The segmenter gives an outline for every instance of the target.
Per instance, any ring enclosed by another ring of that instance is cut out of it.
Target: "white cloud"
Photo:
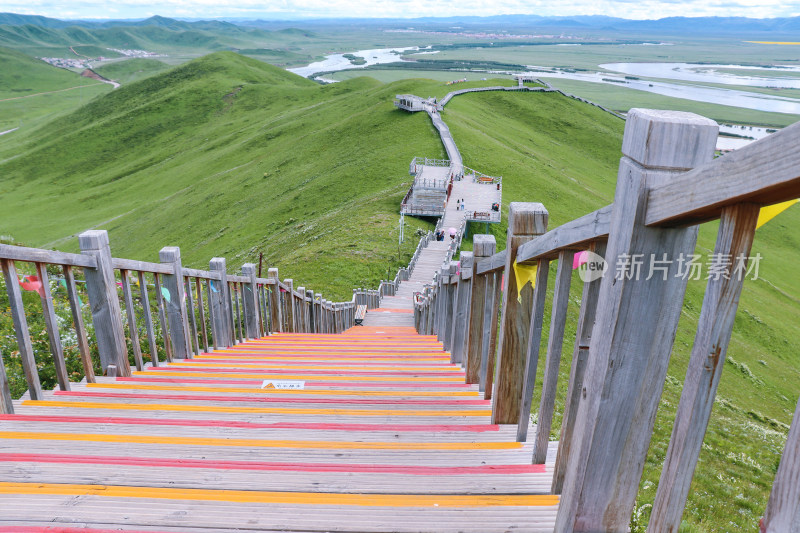
[[[673,16],[741,16],[758,17],[795,16],[800,14],[800,5],[797,1],[782,3],[775,0],[642,0],[598,0],[594,1],[558,0],[504,0],[488,3],[484,0],[442,0],[430,2],[419,0],[275,0],[265,2],[261,0],[170,0],[162,3],[151,0],[127,0],[110,4],[105,0],[83,0],[63,1],[33,0],[26,2],[12,0],[4,3],[3,10],[26,14],[37,14],[59,18],[143,18],[154,12],[164,16],[222,17],[281,13],[301,17],[391,17],[410,18],[424,16],[527,14],[568,16],[597,14],[638,19],[649,19]]]

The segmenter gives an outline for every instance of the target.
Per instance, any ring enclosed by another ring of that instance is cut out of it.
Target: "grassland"
[[[156,59],[135,58],[106,64],[100,67],[97,67],[93,70],[104,77],[116,81],[122,84],[127,84],[168,70],[170,66]]]
[[[266,264],[333,299],[348,297],[353,286],[371,286],[406,262],[415,244],[413,229],[431,227],[407,216],[406,243],[397,249],[397,209],[410,181],[405,166],[412,156],[444,157],[444,151],[426,115],[395,111],[390,102],[398,92],[440,96],[452,89],[439,82],[414,79],[386,84],[364,77],[325,87],[248,58],[221,52],[118,89],[41,128],[0,139],[0,231],[28,245],[76,250],[75,234],[89,228],[108,228],[114,255],[154,261],[161,246],[180,245],[186,266],[204,268],[211,256],[227,256],[232,270],[264,252]],[[800,208],[792,208],[759,231],[753,251],[763,255],[759,280],[746,283],[717,403],[691,493],[682,531],[723,532],[753,530],[764,507],[800,386],[800,339],[791,320],[800,310],[800,279],[795,275],[800,239],[792,230],[800,221]],[[624,121],[598,109],[552,93],[478,93],[456,97],[443,113],[468,166],[504,177],[504,201],[537,201],[549,208],[551,228],[613,201]],[[690,283],[639,497],[644,519],[654,495],[702,301],[703,282]],[[561,415],[580,298],[578,282],[573,281],[555,428]],[[698,249],[707,254],[713,246],[715,226],[703,226]],[[502,224],[491,226],[501,248],[505,242],[506,212]],[[489,79],[486,84],[511,83]]]
[[[790,210],[759,230],[753,251],[763,256],[758,280],[746,282],[718,397],[687,506],[682,532],[723,532],[752,530],[763,512],[800,388],[798,357],[800,346],[793,317],[800,316],[800,280],[791,273],[800,256],[800,238],[794,230],[800,223],[800,210]],[[550,210],[550,228],[612,202],[623,122],[597,111],[578,114],[557,95],[492,93],[458,96],[443,112],[468,166],[504,176],[504,205],[511,201],[540,201]],[[656,488],[686,370],[706,282],[690,282],[641,487],[638,502],[645,525]],[[580,301],[578,276],[574,276],[564,353],[571,355]],[[713,248],[717,224],[703,225],[697,253],[708,254]],[[556,420],[563,411],[570,357],[562,362]],[[505,224],[491,226],[499,243],[505,241]],[[536,410],[544,365],[540,369],[533,403]],[[547,319],[540,353],[546,353]],[[552,267],[550,297],[555,273]]]

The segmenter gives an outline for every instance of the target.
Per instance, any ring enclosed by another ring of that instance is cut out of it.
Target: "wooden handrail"
[[[552,259],[558,256],[561,250],[581,248],[585,248],[591,241],[607,239],[611,221],[613,205],[609,205],[560,226],[520,246],[517,257],[517,263],[532,262],[541,259]]]
[[[20,261],[36,263],[41,263],[88,268],[97,268],[97,263],[94,257],[81,254],[77,254],[23,247],[10,245],[0,244],[0,259],[7,259],[15,261]]]

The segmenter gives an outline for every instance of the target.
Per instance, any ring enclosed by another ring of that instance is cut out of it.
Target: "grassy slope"
[[[795,325],[786,319],[800,315],[800,280],[791,272],[800,258],[800,238],[791,230],[800,224],[800,209],[788,211],[758,231],[753,253],[763,254],[759,280],[746,282],[714,413],[687,507],[684,531],[707,531],[724,532],[753,529],[764,508],[800,387],[797,355],[800,349]],[[551,228],[613,201],[623,122],[587,106],[570,103],[558,96],[539,94],[524,95],[492,93],[491,100],[476,94],[457,97],[446,107],[445,118],[469,166],[504,176],[504,201],[540,201],[549,209]],[[701,280],[690,284],[640,493],[640,507],[652,501],[686,369],[705,284]],[[556,420],[561,417],[580,300],[579,281],[574,275],[561,375]],[[697,253],[710,254],[716,235],[716,224],[707,224],[702,228]],[[492,227],[499,243],[504,242],[505,224]],[[541,353],[546,353],[547,319]],[[540,364],[537,392],[541,390],[541,376],[544,365]],[[538,393],[534,392],[534,411],[538,403]],[[551,292],[555,270],[551,271]]]
[[[43,62],[10,49],[0,47],[0,92],[0,131],[5,131],[12,128],[31,129],[48,122],[66,112],[74,110],[98,95],[110,92],[112,86],[87,78],[81,77],[75,73],[49,65]],[[0,138],[0,146],[21,131]]]
[[[162,72],[169,69],[170,66],[157,59],[135,58],[110,63],[93,69],[99,74],[107,78],[118,82],[122,84],[127,84]]]
[[[0,174],[0,190],[7,207],[0,216],[1,231],[31,245],[76,249],[76,233],[95,226],[110,229],[113,251],[120,256],[153,260],[162,245],[180,245],[187,264],[203,268],[212,256],[224,255],[234,268],[264,252],[266,261],[307,286],[325,288],[327,296],[345,298],[354,285],[371,286],[399,266],[396,243],[397,207],[410,182],[405,165],[414,155],[444,155],[435,136],[425,116],[409,116],[393,108],[391,101],[396,92],[428,92],[432,82],[406,82],[387,87],[366,79],[325,87],[263,63],[229,53],[219,53],[122,88],[53,123],[38,135],[19,136],[14,142],[0,143]],[[415,239],[407,239],[404,248],[413,249]],[[425,224],[411,220],[412,227]]]

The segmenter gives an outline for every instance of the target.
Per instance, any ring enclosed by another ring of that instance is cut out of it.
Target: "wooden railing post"
[[[446,278],[446,284],[444,287],[444,313],[442,325],[444,330],[443,335],[443,342],[445,351],[452,351],[452,337],[453,331],[452,327],[455,311],[455,299],[457,288],[457,279],[458,263],[455,261],[450,261],[447,271]],[[453,362],[452,352],[450,361]]]
[[[583,386],[585,371],[588,358],[590,341],[594,324],[601,279],[584,282],[581,300],[581,304],[567,392],[557,455],[554,470],[551,492],[555,494],[561,494],[563,486],[564,477],[569,464],[569,457],[572,446],[577,411]],[[605,257],[606,249],[606,242],[596,242],[591,245],[590,250],[601,257]]]
[[[708,280],[694,343],[666,457],[664,463],[647,531],[654,533],[675,531],[679,528],[694,472],[701,449],[723,367],[744,280],[743,272],[736,273],[737,262],[749,256],[760,210],[756,204],[741,204],[723,208],[713,257],[730,257],[730,264],[722,265],[726,270],[725,274]]]
[[[518,418],[517,441],[524,442],[527,438],[527,434],[530,423],[530,416],[539,357],[544,314],[544,310],[550,261],[540,259],[537,263],[537,267],[531,312],[531,318],[527,342],[527,346],[523,376],[523,384]],[[540,433],[538,427],[536,433]]]
[[[498,330],[498,316],[500,312],[500,306],[502,299],[502,271],[492,273],[487,286],[488,295],[484,303],[483,338],[481,344],[481,362],[479,390],[484,393],[484,399],[488,400],[492,398],[496,359]]]
[[[451,361],[461,364],[462,368],[465,367],[466,341],[466,332],[469,322],[469,317],[472,281],[471,275],[473,263],[473,252],[465,251],[461,251],[459,258],[459,270],[456,275],[458,282],[454,299],[454,309],[452,325],[453,330],[451,334],[452,342],[452,350]]]
[[[305,301],[305,287],[302,286],[297,288],[299,295],[295,297],[293,292],[294,311],[295,327],[295,332],[304,333],[308,333],[308,320],[309,316],[307,303]]]
[[[449,265],[443,265],[438,272],[436,308],[436,319],[434,323],[434,332],[437,336],[437,341],[444,343],[445,332],[444,321],[446,314],[445,302],[446,284],[449,279]]]
[[[285,305],[287,332],[297,332],[301,331],[299,327],[298,312],[294,292],[293,279],[289,278],[284,280],[284,284],[287,288],[287,291],[285,301]]]
[[[279,274],[277,268],[268,268],[267,277],[274,282],[269,288],[269,295],[270,311],[269,309],[271,328],[271,332],[283,332],[281,311],[280,304],[280,297]]]
[[[796,533],[800,524],[800,401],[797,406],[773,485],[761,527],[761,533],[782,533],[787,532]]]
[[[312,291],[313,306],[314,314],[314,327],[313,329],[315,333],[323,333],[323,323],[324,319],[323,314],[322,296],[321,293],[315,293]]]
[[[227,279],[226,259],[217,257],[211,259],[209,268],[211,272],[219,274],[221,278],[220,280],[212,280],[212,289],[210,293],[210,300],[209,305],[212,310],[212,333],[214,340],[214,347],[219,348],[233,346],[233,333],[231,328],[232,320],[232,312],[230,305],[229,287]]]
[[[179,247],[165,247],[160,250],[159,255],[160,262],[171,266],[173,273],[163,276],[163,286],[171,296],[167,300],[167,314],[170,326],[170,334],[173,350],[173,357],[179,359],[191,358],[191,349],[189,345],[189,338],[186,306],[184,297],[185,293],[183,279],[183,272]]]
[[[551,319],[540,406],[538,413],[537,432],[533,456],[533,464],[545,464],[549,443],[549,438],[555,406],[558,379],[566,321],[572,272],[574,252],[569,250],[563,250],[559,252],[557,274],[552,306]]]
[[[305,294],[306,296],[308,308],[308,323],[307,332],[311,333],[315,333],[317,328],[317,324],[318,320],[314,290],[308,289]]]
[[[645,227],[648,189],[668,182],[687,170],[712,159],[718,131],[716,123],[694,114],[681,112],[631,109],[626,124],[609,236],[606,260],[611,268],[601,283],[596,322],[590,346],[590,355],[575,427],[579,432],[574,440],[556,522],[555,532],[622,531],[627,530],[638,490],[689,276],[678,276],[679,258],[694,253],[698,226],[683,228]],[[635,260],[647,265],[658,259],[660,269],[649,277],[637,270]]]
[[[518,424],[523,387],[531,312],[533,291],[528,283],[524,286],[519,297],[514,267],[519,246],[546,232],[548,217],[548,212],[541,203],[529,203],[511,202],[509,209],[502,315],[498,342],[499,346],[497,364],[495,370],[492,412],[492,424]]]
[[[242,276],[247,277],[250,282],[243,284],[243,293],[242,297],[244,302],[246,336],[251,339],[260,338],[258,314],[259,314],[259,298],[257,290],[256,273],[256,265],[252,263],[247,263],[242,266]]]
[[[105,371],[110,364],[117,367],[118,376],[130,376],[131,372],[129,363],[120,307],[108,236],[106,230],[91,230],[79,234],[79,243],[82,254],[94,257],[97,262],[97,269],[84,269],[87,289],[101,364]]]
[[[480,382],[481,355],[483,335],[484,309],[485,301],[488,295],[489,280],[490,274],[477,275],[476,266],[480,260],[494,255],[496,247],[496,242],[493,235],[478,234],[473,236],[473,249],[474,259],[471,280],[471,296],[469,304],[470,308],[466,342],[466,383],[473,384]]]
[[[3,361],[2,353],[0,353],[0,414],[14,414],[12,399],[7,375]]]

